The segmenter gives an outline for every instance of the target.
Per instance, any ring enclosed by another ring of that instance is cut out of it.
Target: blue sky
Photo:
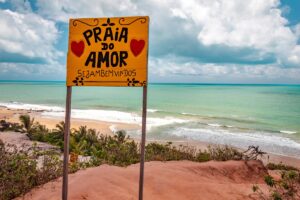
[[[68,38],[68,19],[79,17],[96,17],[146,15],[150,16],[149,78],[151,82],[185,82],[220,83],[300,83],[300,0],[198,0],[150,0],[146,1],[132,0],[117,0],[113,1],[101,0],[30,0],[0,0],[0,80],[65,80],[65,67]]]

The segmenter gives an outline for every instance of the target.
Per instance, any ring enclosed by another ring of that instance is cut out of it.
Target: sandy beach
[[[56,125],[57,124],[62,121],[64,121],[64,118],[58,117],[49,117],[43,116],[41,115],[42,111],[35,111],[31,110],[31,111],[19,109],[9,109],[4,107],[0,107],[0,120],[2,119],[6,120],[10,122],[20,122],[19,120],[19,116],[23,114],[29,114],[31,117],[35,119],[35,121],[46,126],[46,127],[50,129],[54,129]],[[77,128],[81,126],[86,126],[89,128],[95,129],[98,131],[102,134],[112,134],[114,130],[114,129],[119,130],[129,130],[138,128],[139,126],[134,124],[118,123],[113,123],[93,120],[81,119],[72,119],[71,122],[71,128]]]

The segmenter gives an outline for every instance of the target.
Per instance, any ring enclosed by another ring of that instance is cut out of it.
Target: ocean
[[[227,144],[246,149],[248,145],[259,145],[261,149],[272,153],[300,158],[300,85],[272,85],[228,84],[161,84],[155,83],[148,86],[148,104],[147,139],[170,140],[192,140],[220,144]],[[128,87],[124,88],[110,87],[73,87],[72,96],[72,117],[77,118],[98,120],[112,122],[122,122],[136,124],[141,124],[142,88]],[[64,116],[66,89],[64,82],[27,82],[0,81],[0,106],[23,109],[43,110],[42,115],[51,117]],[[127,132],[133,137],[139,137],[141,130],[131,130]]]

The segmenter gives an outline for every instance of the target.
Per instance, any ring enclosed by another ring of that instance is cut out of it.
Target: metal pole
[[[71,98],[72,88],[71,86],[67,86],[66,104],[65,119],[65,124],[64,131],[65,129],[64,138],[64,151],[63,170],[63,179],[62,198],[63,200],[67,200],[68,198],[68,171],[69,153],[69,146],[70,128],[70,124],[71,106]]]
[[[144,176],[144,171],[145,153],[145,149],[146,131],[146,125],[147,107],[147,85],[143,86],[143,102],[142,119],[142,130],[141,147],[140,165],[140,169],[139,186],[139,200],[143,200],[143,194]]]

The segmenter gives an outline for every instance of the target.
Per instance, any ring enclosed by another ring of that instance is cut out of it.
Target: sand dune
[[[236,199],[251,199],[251,185],[258,184],[264,187],[263,178],[267,171],[260,161],[251,161],[247,162],[241,161],[232,161],[220,162],[212,161],[204,163],[199,163],[188,161],[180,161],[156,162],[147,162],[145,166],[145,176],[144,199],[149,200],[170,199],[189,200],[204,199],[202,200],[215,199],[229,200]],[[85,199],[94,200],[98,199],[121,200],[132,200],[137,199],[138,191],[139,163],[125,168],[113,166],[105,165],[80,171],[69,176],[69,200],[76,200]],[[25,196],[24,200],[54,200],[61,199],[61,179],[48,183],[41,187],[33,190]]]

